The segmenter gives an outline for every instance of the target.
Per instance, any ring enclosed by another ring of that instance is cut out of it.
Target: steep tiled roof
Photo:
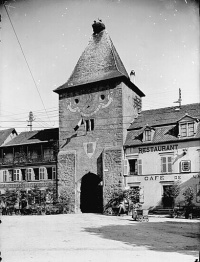
[[[137,91],[143,96],[144,95],[130,80],[127,72],[113,44],[111,39],[106,30],[104,30],[99,33],[92,35],[88,45],[82,54],[77,63],[70,77],[67,82],[53,91],[58,92],[64,89],[72,87],[96,82],[115,78],[120,77],[124,77],[126,81],[130,82],[129,84]]]
[[[8,136],[14,132],[16,133],[15,129],[13,128],[9,128],[11,129],[0,130],[0,145],[2,145],[8,137]]]
[[[129,130],[143,127],[147,125],[152,126],[156,126],[170,124],[175,123],[179,120],[186,114],[187,114],[195,118],[196,118],[200,119],[200,104],[198,103],[193,103],[195,104],[182,105],[180,109],[178,111],[178,107],[169,107],[157,109],[147,110],[141,112],[138,118],[134,120],[134,121],[128,129]]]
[[[200,119],[200,103],[194,104],[182,105],[180,110],[177,110],[177,107],[172,107],[157,109],[152,110],[142,111],[138,118],[132,123],[128,130],[129,130],[126,139],[124,146],[132,146],[143,145],[151,143],[153,144],[157,143],[175,141],[180,141],[180,139],[178,136],[178,127],[177,122],[186,114],[187,114],[194,118]],[[142,141],[144,129],[147,124],[152,127],[153,126],[155,131],[151,142],[147,141]],[[199,121],[197,128],[195,136],[189,139],[195,139],[200,138],[200,123]],[[182,140],[188,139],[188,137],[182,138],[181,139]]]
[[[56,128],[54,129],[38,130],[34,131],[22,132],[17,136],[10,141],[4,145],[3,146],[3,147],[12,146],[23,145],[39,143],[46,142],[51,138],[48,135],[49,132],[55,131],[58,138],[58,128]],[[43,133],[43,138],[41,138],[41,133]],[[55,135],[53,135],[54,141],[55,139]],[[46,133],[46,139],[44,139],[45,135]]]

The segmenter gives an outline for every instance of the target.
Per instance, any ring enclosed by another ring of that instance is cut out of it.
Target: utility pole
[[[182,102],[181,95],[181,88],[179,88],[179,99],[173,103],[179,103],[179,108],[181,108],[181,100]]]
[[[33,113],[31,110],[29,113],[29,120],[26,120],[30,123],[28,125],[26,125],[30,127],[30,131],[32,131],[32,123],[35,119],[33,115]]]

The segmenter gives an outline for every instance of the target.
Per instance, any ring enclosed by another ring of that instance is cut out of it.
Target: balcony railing
[[[32,157],[28,156],[24,155],[26,156],[19,156],[12,158],[8,159],[4,158],[0,158],[0,165],[14,165],[23,164],[36,163],[40,163],[55,162],[56,160],[56,156],[54,155],[39,155]]]

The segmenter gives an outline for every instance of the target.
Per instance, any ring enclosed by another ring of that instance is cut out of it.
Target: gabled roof
[[[182,118],[181,116],[181,120],[180,118],[177,122],[181,122],[182,120],[186,119],[187,122],[189,118],[190,119],[193,121],[198,121],[198,118],[194,117],[191,116],[186,113]]]
[[[13,133],[14,135],[14,133],[17,134],[17,133],[14,128],[8,128],[10,129],[0,130],[0,147],[2,145],[9,136],[10,135]]]
[[[181,106],[181,107],[178,111],[176,107],[170,107],[158,109],[142,111],[138,117],[131,125],[129,128],[124,146],[136,146],[148,144],[154,144],[158,143],[174,141],[187,140],[189,137],[179,138],[178,135],[178,127],[177,123],[187,114],[196,121],[196,119],[200,119],[200,106],[199,102],[194,104],[190,104]],[[143,133],[147,124],[152,127],[154,127],[155,132],[154,133],[152,141],[143,141]],[[190,137],[191,140],[200,138],[200,123],[198,123],[196,133],[194,137]]]
[[[52,128],[54,129],[49,129],[32,131],[22,132],[17,136],[10,141],[1,147],[15,146],[20,145],[26,145],[40,143],[47,142],[50,140],[58,140],[58,128]]]
[[[177,107],[170,107],[155,109],[142,111],[139,115],[137,119],[135,119],[128,129],[129,130],[140,128],[141,128],[147,125],[152,126],[158,126],[176,123],[186,114],[187,114],[194,118],[200,119],[200,103],[193,103],[195,104],[182,105],[181,108]]]
[[[70,77],[67,82],[63,85],[54,90],[54,92],[59,92],[65,89],[72,87],[111,79],[121,77],[125,78],[125,81],[129,80],[128,81],[131,86],[138,92],[141,93],[141,97],[145,95],[130,81],[129,76],[115,48],[113,44],[111,39],[106,30],[104,30],[99,33],[92,35],[88,45],[80,57]]]

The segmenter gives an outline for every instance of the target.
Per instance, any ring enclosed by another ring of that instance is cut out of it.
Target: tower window
[[[104,100],[105,99],[105,95],[103,94],[100,96],[101,100]]]
[[[85,126],[87,133],[89,131],[93,131],[94,129],[94,119],[88,119],[90,120],[85,120]]]
[[[76,105],[77,104],[79,103],[79,99],[76,98],[75,101]]]

